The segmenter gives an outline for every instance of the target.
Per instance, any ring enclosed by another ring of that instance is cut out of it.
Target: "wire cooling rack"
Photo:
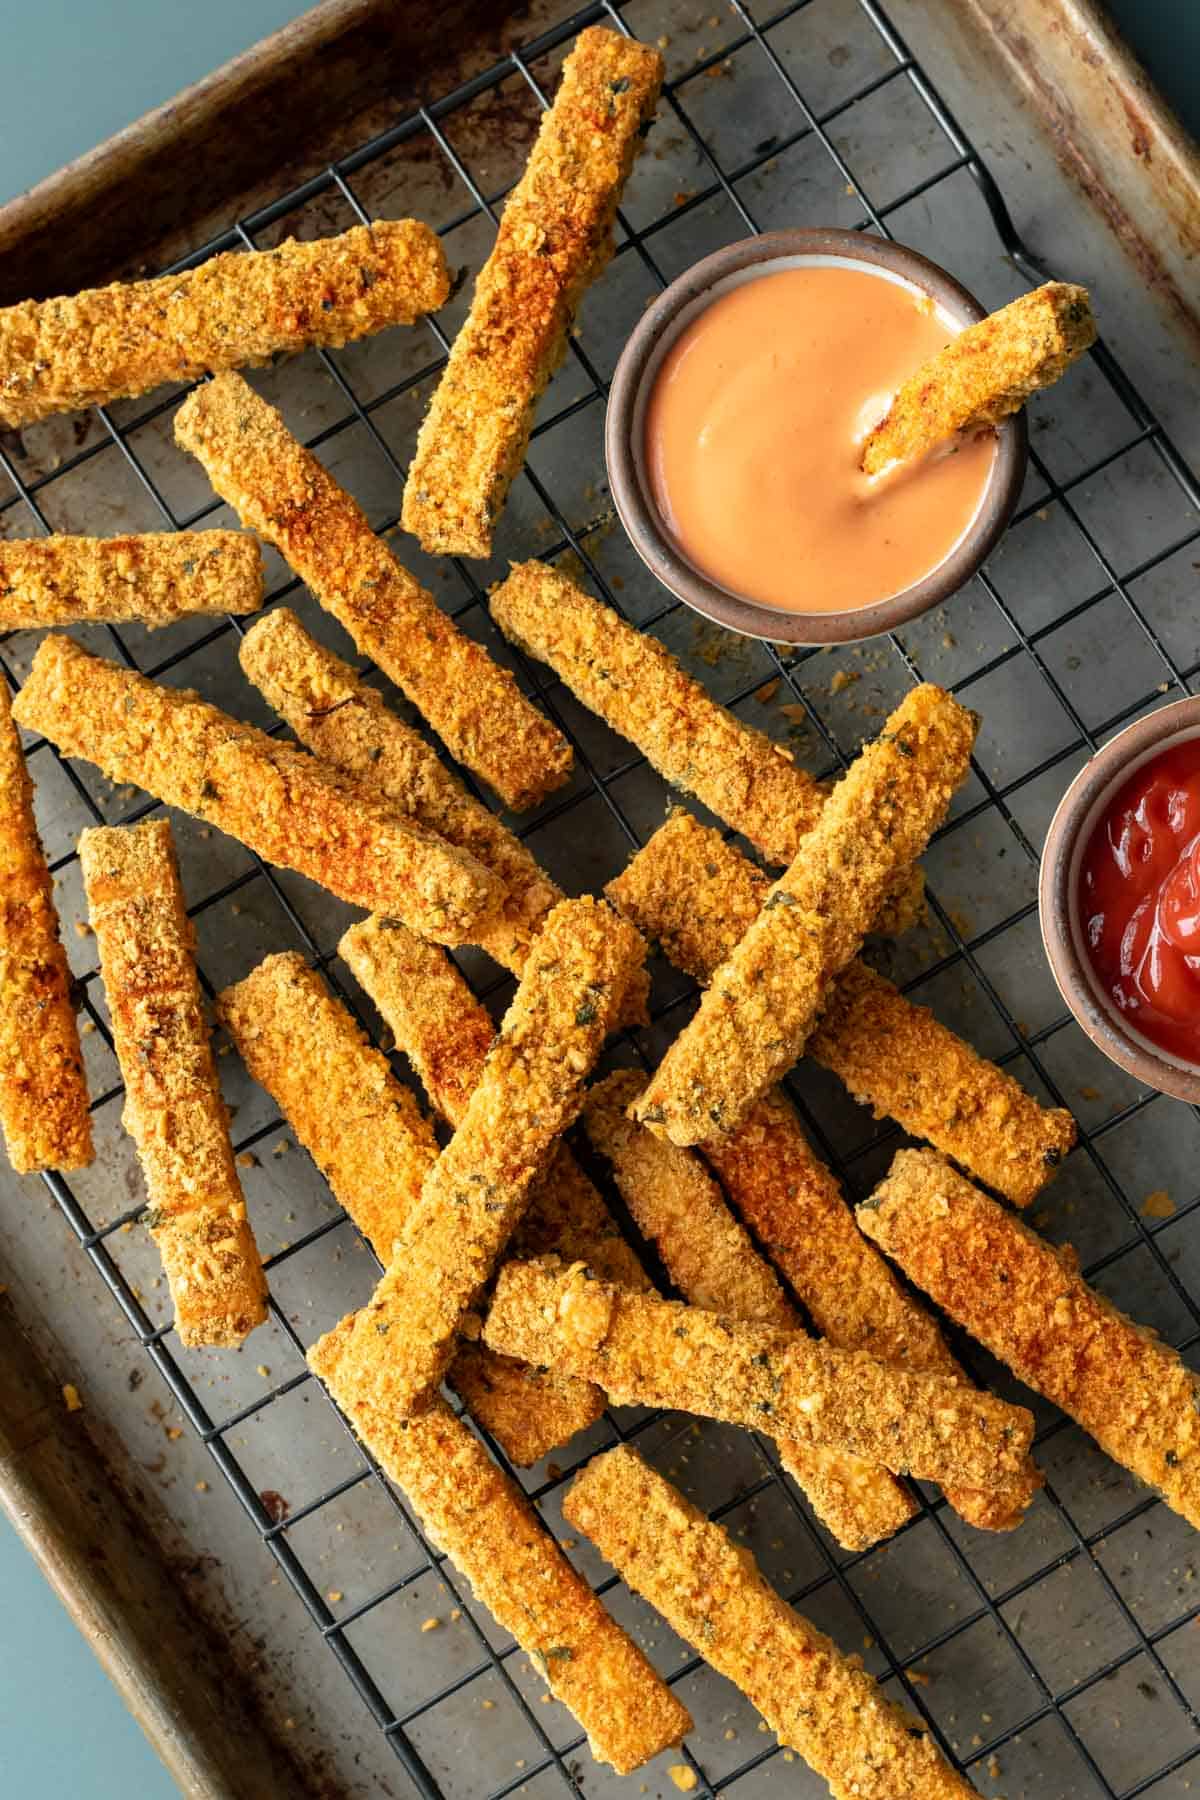
[[[619,244],[548,396],[490,568],[426,561],[407,539],[396,545],[464,626],[512,662],[487,620],[483,589],[510,554],[567,558],[610,603],[668,643],[724,702],[796,748],[816,774],[837,771],[911,681],[937,678],[985,715],[973,777],[928,857],[933,924],[886,953],[892,975],[1035,1089],[1079,1115],[1082,1141],[1035,1217],[1050,1236],[1077,1242],[1089,1277],[1190,1354],[1200,1339],[1195,1113],[1142,1091],[1097,1057],[1059,1006],[1037,945],[1034,877],[1043,825],[1074,770],[1108,733],[1164,696],[1189,692],[1200,665],[1200,628],[1190,623],[1200,512],[1196,480],[1104,344],[1032,410],[1034,452],[1026,496],[1000,552],[953,606],[876,645],[819,654],[727,638],[663,599],[611,525],[600,448],[606,380],[634,318],[665,282],[715,245],[776,224],[847,224],[898,237],[943,260],[995,305],[1048,274],[1023,245],[988,169],[874,0],[805,0],[758,19],[738,0],[719,17],[684,18],[674,0],[591,5],[198,249],[189,261],[412,211],[438,224],[452,263],[477,268],[573,35],[595,21],[671,46],[672,78],[620,216]],[[984,1793],[1174,1797],[1192,1786],[1200,1678],[1191,1533],[1057,1415],[1035,1401],[1047,1486],[1019,1533],[995,1539],[964,1528],[935,1493],[889,1547],[846,1556],[816,1527],[764,1441],[675,1418],[621,1411],[521,1480],[561,1538],[560,1490],[589,1453],[631,1437],[756,1551],[771,1577],[921,1715]],[[272,1285],[271,1320],[240,1359],[183,1351],[143,1290],[153,1276],[128,1156],[100,981],[84,966],[89,1060],[103,1161],[73,1183],[47,1176],[53,1196],[250,1522],[422,1796],[478,1797],[617,1784],[580,1755],[580,1734],[422,1535],[405,1503],[342,1426],[302,1363],[305,1344],[370,1291],[373,1264],[312,1170],[293,1154],[281,1179],[279,1124],[230,1058],[221,1069],[238,1106],[237,1146]],[[169,442],[178,390],[32,430],[0,450],[0,533],[188,527],[225,519],[201,475]],[[333,354],[312,354],[253,377],[390,532],[417,422],[466,299],[461,294],[438,320]],[[300,945],[369,1026],[376,1022],[333,949],[348,915],[327,895],[176,818],[208,993],[274,949]],[[517,673],[575,745],[577,776],[520,829],[569,891],[596,891],[659,823],[666,794],[658,777],[537,667],[516,660]],[[790,1794],[824,1794],[823,1784],[762,1737],[746,1704],[641,1608],[582,1543],[570,1551],[684,1695],[699,1723],[683,1754],[706,1795],[786,1782]],[[195,685],[246,717],[264,715],[235,668],[240,621],[82,634],[143,673]],[[138,819],[154,807],[29,743],[61,898],[79,890],[73,844],[82,823]],[[802,1065],[791,1085],[812,1136],[856,1198],[868,1190],[901,1139],[865,1117],[827,1077]],[[652,1029],[616,1052],[653,1059],[686,1018],[694,990],[660,966]],[[270,555],[271,591],[345,652],[338,630]],[[443,1582],[457,1630],[404,1635]],[[495,1009],[510,991],[483,959],[466,952],[464,968]],[[1010,1394],[1015,1385],[976,1348],[955,1339],[969,1368]],[[32,647],[16,633],[3,644],[11,683]],[[329,1545],[343,1541],[342,1590],[329,1590]],[[247,1371],[261,1338],[276,1370]],[[119,1166],[131,1204],[112,1210]],[[235,1403],[211,1398],[218,1374]]]

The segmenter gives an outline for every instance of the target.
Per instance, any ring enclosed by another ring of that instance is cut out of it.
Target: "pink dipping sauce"
[[[975,520],[992,468],[996,444],[990,432],[969,441],[954,440],[918,464],[869,479],[859,469],[862,444],[905,379],[955,335],[922,294],[891,279],[849,267],[811,266],[756,276],[720,295],[680,333],[657,372],[646,409],[643,440],[653,500],[681,552],[695,568],[733,593],[788,612],[824,613],[860,608],[904,590],[943,562]]]

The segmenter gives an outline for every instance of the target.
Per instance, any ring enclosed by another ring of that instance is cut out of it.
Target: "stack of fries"
[[[1087,1287],[1073,1266],[968,1178],[1027,1208],[1073,1146],[1074,1121],[1038,1102],[860,959],[869,934],[907,930],[923,912],[919,859],[968,770],[978,721],[937,686],[916,686],[832,789],[718,704],[668,654],[550,567],[517,566],[491,596],[495,626],[782,872],[774,878],[685,810],[675,811],[601,898],[567,897],[508,827],[362,677],[279,607],[244,637],[242,669],[300,741],[293,746],[50,635],[13,707],[0,706],[0,1121],[15,1169],[78,1168],[93,1152],[70,985],[14,722],[222,830],[368,912],[338,945],[452,1135],[442,1149],[430,1119],[321,976],[294,953],[273,955],[218,997],[220,1020],[379,1260],[374,1296],[310,1348],[311,1367],[422,1521],[577,1718],[597,1756],[625,1774],[683,1738],[692,1720],[591,1590],[469,1422],[517,1464],[534,1463],[596,1421],[607,1402],[673,1407],[768,1435],[831,1535],[858,1551],[902,1529],[922,1504],[908,1476],[936,1483],[975,1528],[1013,1530],[1038,1490],[1030,1412],[971,1385],[928,1312],[881,1255],[1200,1526],[1200,1388],[1180,1359]],[[410,220],[208,265],[190,275],[0,311],[0,421],[12,425],[210,371],[178,413],[177,440],[436,730],[446,748],[512,809],[535,805],[570,777],[570,747],[483,647],[459,633],[323,467],[234,369],[288,350],[411,322],[444,301],[450,284],[437,238]],[[610,255],[616,203],[660,91],[659,53],[598,28],[580,35],[429,409],[404,494],[403,522],[432,551],[483,557],[583,291]],[[85,833],[79,851],[126,1100],[181,1341],[236,1346],[266,1317],[269,1297],[230,1146],[169,823]],[[746,1554],[627,1447],[593,1461],[570,1490],[566,1516],[826,1780],[835,1795],[922,1800],[969,1793],[928,1727],[885,1700],[861,1667],[776,1596]],[[0,545],[0,626],[10,629],[254,610],[263,600],[258,540],[214,533]],[[912,380],[867,448],[872,468],[1011,409],[1091,340],[1085,295],[1053,285],[985,323],[966,378],[963,345]],[[805,1053],[928,1148],[904,1151],[855,1219],[778,1083]],[[705,987],[699,1010],[650,1075],[626,1067],[588,1085],[609,1035],[646,1017],[645,939]],[[519,982],[498,1030],[438,944],[479,945]],[[640,1238],[632,1243],[563,1138],[579,1117]]]

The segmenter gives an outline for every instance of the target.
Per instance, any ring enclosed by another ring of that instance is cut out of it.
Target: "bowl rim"
[[[1143,1084],[1170,1097],[1200,1103],[1200,1059],[1194,1065],[1158,1049],[1123,1025],[1115,1009],[1101,999],[1090,969],[1077,944],[1073,928],[1074,878],[1084,837],[1101,809],[1135,768],[1175,742],[1200,735],[1200,696],[1190,696],[1163,704],[1121,730],[1080,769],[1060,799],[1047,832],[1039,876],[1039,921],[1044,948],[1059,992],[1079,1026],[1108,1059]]]
[[[710,621],[750,637],[807,646],[860,641],[893,630],[946,601],[972,578],[1006,529],[1022,491],[1028,456],[1028,433],[1023,409],[998,425],[994,467],[974,522],[943,562],[908,588],[862,608],[825,613],[789,612],[731,593],[696,569],[675,547],[642,483],[632,440],[641,389],[660,340],[682,312],[718,283],[755,264],[808,256],[835,256],[879,268],[923,290],[940,308],[969,325],[986,316],[986,309],[954,276],[915,250],[867,232],[831,227],[783,229],[753,236],[723,247],[688,268],[646,309],[622,351],[611,384],[605,419],[605,455],[609,484],[617,514],[633,546],[652,574],[678,599]]]

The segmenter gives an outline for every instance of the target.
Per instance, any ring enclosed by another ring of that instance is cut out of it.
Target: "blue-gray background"
[[[0,201],[15,195],[302,11],[292,0],[208,0],[190,7],[161,0],[7,0],[0,105]],[[0,1736],[6,1796],[73,1796],[73,1800],[113,1800],[135,1792],[140,1800],[169,1800],[175,1791],[10,1529],[0,1524]],[[1200,136],[1200,4],[1195,0],[1111,0],[1110,10],[1192,131]]]

